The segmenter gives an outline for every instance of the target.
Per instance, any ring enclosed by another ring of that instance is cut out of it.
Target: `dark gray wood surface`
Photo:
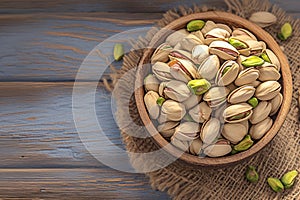
[[[30,199],[34,198],[73,199],[169,199],[166,194],[151,189],[147,179],[144,175],[121,172],[109,168],[98,161],[90,155],[81,142],[75,128],[72,113],[72,96],[73,82],[80,64],[87,54],[100,42],[117,33],[147,26],[151,26],[162,17],[163,12],[180,4],[209,3],[218,6],[225,6],[222,0],[181,1],[162,0],[146,1],[127,1],[117,0],[109,1],[105,0],[101,1],[57,0],[51,1],[27,0],[5,0],[0,2],[0,133],[0,198]],[[96,96],[96,106],[97,116],[108,138],[116,145],[122,147],[118,128],[113,119],[110,103],[110,95],[99,86]],[[298,0],[290,0],[284,1],[272,0],[295,17],[300,17],[299,5]],[[136,38],[141,32],[132,32],[132,38]],[[85,99],[85,91],[79,94]],[[91,84],[83,81],[82,85]]]

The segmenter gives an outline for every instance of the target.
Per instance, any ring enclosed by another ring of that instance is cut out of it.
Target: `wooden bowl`
[[[135,98],[138,110],[141,118],[148,131],[151,135],[153,140],[160,148],[164,147],[166,151],[191,165],[198,166],[213,166],[215,167],[228,165],[239,162],[247,158],[249,158],[258,152],[270,142],[276,135],[285,120],[287,113],[288,115],[292,97],[292,80],[288,62],[286,57],[272,36],[258,26],[245,19],[229,13],[212,11],[211,12],[207,12],[191,14],[180,18],[172,22],[155,34],[150,43],[149,48],[145,49],[143,56],[140,60],[137,72],[135,85],[136,84]],[[249,150],[233,155],[216,158],[208,158],[210,157],[201,158],[187,153],[183,153],[175,147],[171,145],[167,145],[168,143],[159,133],[153,124],[149,117],[143,100],[144,94],[144,88],[142,87],[144,78],[151,70],[151,66],[149,65],[151,56],[158,45],[162,43],[171,32],[169,30],[178,30],[186,27],[186,24],[190,21],[195,19],[210,20],[215,22],[222,23],[232,26],[248,29],[250,31],[260,40],[264,41],[268,46],[276,55],[279,59],[281,66],[281,72],[282,76],[281,81],[282,86],[283,102],[271,129],[256,143]]]

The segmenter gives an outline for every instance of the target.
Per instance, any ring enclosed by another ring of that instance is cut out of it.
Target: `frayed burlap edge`
[[[300,181],[297,181],[292,189],[287,190],[281,194],[277,194],[271,191],[266,182],[266,178],[270,176],[279,177],[283,175],[287,170],[296,169],[300,170],[300,142],[297,99],[300,86],[299,47],[299,19],[294,19],[288,15],[281,9],[275,5],[271,5],[268,1],[252,0],[225,0],[228,7],[227,11],[246,18],[253,12],[258,11],[269,11],[276,15],[278,19],[278,23],[266,29],[274,38],[283,23],[287,21],[291,23],[294,29],[293,37],[287,41],[281,42],[276,39],[279,44],[283,46],[290,63],[293,79],[294,88],[291,109],[279,133],[271,143],[259,153],[246,162],[234,166],[220,169],[195,169],[187,167],[184,163],[177,161],[166,167],[153,172],[147,173],[150,179],[151,186],[155,189],[166,192],[175,199],[242,199],[300,199]],[[137,111],[133,96],[128,96],[134,89],[134,84],[137,64],[142,54],[142,50],[137,50],[131,52],[124,57],[123,66],[119,71],[115,71],[112,76],[118,80],[118,86],[115,92],[117,95],[117,121],[120,122],[128,121],[128,126],[122,127],[121,134],[127,150],[130,152],[148,152],[157,150],[157,147],[150,138],[142,139],[133,137],[128,134],[134,132],[142,134],[146,129],[140,128],[136,129],[131,126],[129,121],[133,120],[135,124],[142,124],[141,120]],[[159,27],[163,27],[170,22],[182,16],[193,13],[211,10],[223,10],[219,8],[209,8],[205,6],[199,6],[195,5],[193,8],[181,7],[166,12],[161,20],[157,23]],[[252,165],[256,166],[260,174],[260,181],[256,184],[250,184],[244,178],[245,169],[247,165]],[[153,27],[148,33],[145,38],[141,38],[136,42],[132,42],[133,49],[143,49],[159,29]],[[128,109],[128,102],[123,100],[131,98],[129,109],[130,116],[126,115],[124,110]],[[133,165],[142,160],[136,157],[131,157],[131,161]],[[121,76],[126,73],[126,78]]]

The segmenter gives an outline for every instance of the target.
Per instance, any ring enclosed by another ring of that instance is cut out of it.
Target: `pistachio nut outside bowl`
[[[289,111],[292,98],[292,79],[288,61],[286,57],[273,37],[261,28],[260,27],[245,19],[229,13],[213,11],[208,12],[198,13],[185,16],[173,21],[154,35],[149,45],[149,48],[145,49],[142,57],[139,62],[135,84],[136,85],[135,98],[138,111],[143,122],[151,136],[155,144],[159,147],[164,147],[167,152],[194,167],[201,166],[219,167],[233,164],[249,158],[260,151],[263,148],[274,138],[282,125]],[[142,88],[144,78],[151,70],[151,66],[146,64],[150,63],[150,59],[156,47],[164,41],[171,32],[170,30],[178,30],[186,27],[186,24],[190,21],[196,19],[207,20],[211,20],[218,23],[223,23],[228,25],[247,29],[257,36],[257,38],[265,42],[271,50],[275,53],[279,60],[282,67],[281,70],[282,77],[280,82],[282,86],[283,102],[271,128],[258,142],[246,151],[238,153],[238,154],[215,158],[206,157],[202,158],[186,153],[184,153],[175,147],[171,145],[166,146],[169,142],[164,139],[159,133],[150,118],[146,109],[143,98],[145,93],[143,86]]]

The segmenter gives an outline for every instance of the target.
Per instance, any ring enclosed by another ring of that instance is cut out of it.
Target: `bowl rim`
[[[288,61],[278,44],[270,34],[258,26],[247,20],[234,14],[218,11],[210,11],[191,14],[181,17],[173,21],[157,32],[152,38],[148,46],[144,51],[142,56],[138,63],[135,85],[135,97],[137,108],[143,123],[150,134],[156,145],[160,148],[164,147],[165,150],[172,155],[187,163],[199,166],[222,166],[236,163],[251,157],[257,153],[269,143],[276,135],[284,122],[289,111],[292,100],[292,78]],[[162,137],[155,127],[151,120],[145,107],[143,99],[144,93],[144,88],[138,86],[143,86],[143,81],[145,74],[145,61],[150,59],[155,47],[163,41],[167,36],[166,34],[172,30],[178,30],[186,26],[188,22],[195,19],[210,20],[220,23],[224,23],[228,25],[235,25],[240,28],[244,28],[250,31],[259,39],[263,41],[267,44],[268,48],[272,50],[279,59],[281,67],[282,88],[283,102],[275,120],[270,130],[257,142],[248,150],[237,154],[214,158],[207,157],[201,158],[188,153],[184,153],[172,145],[166,145],[170,143]]]

